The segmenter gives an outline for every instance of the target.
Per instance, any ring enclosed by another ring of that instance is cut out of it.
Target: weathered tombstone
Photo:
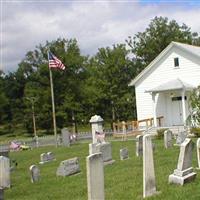
[[[5,188],[10,188],[10,159],[6,157],[2,156],[0,156],[0,188],[4,189]]]
[[[31,165],[29,169],[31,174],[31,182],[34,183],[39,181],[40,179],[40,172],[39,168],[35,165]]]
[[[79,159],[76,157],[74,158],[62,161],[61,162],[58,168],[57,169],[57,173],[56,171],[57,176],[69,176],[80,172],[80,170]]]
[[[124,121],[122,121],[122,135],[123,133],[122,139],[123,141],[127,140],[127,135],[126,126],[126,122]]]
[[[0,200],[4,200],[4,192],[3,188],[0,188]]]
[[[103,125],[102,127],[103,119],[102,120],[101,116],[95,115],[93,116],[92,116],[89,122],[91,123],[92,129],[92,134],[93,144],[96,143],[97,143],[96,132],[103,133]]]
[[[90,143],[89,146],[89,155],[96,153],[98,153],[97,148],[96,149],[97,142],[96,144]]]
[[[128,151],[128,149],[126,148],[122,148],[124,149],[120,149],[120,160],[124,160],[129,158]]]
[[[103,133],[103,125],[102,127],[103,120],[100,116],[96,115],[95,115],[91,117],[90,121],[92,128],[92,133],[93,143],[91,144],[89,144],[89,153],[90,155],[96,153],[102,153],[103,159],[105,165],[110,164],[111,164],[115,161],[113,160],[112,159],[112,153],[111,144],[109,142],[105,142],[105,141],[99,143],[96,136],[97,131],[99,133]]]
[[[183,131],[184,132],[181,132],[177,135],[176,142],[177,145],[181,145],[183,143],[187,136],[187,132]]]
[[[42,153],[40,156],[40,164],[44,164],[44,163],[48,162],[48,157],[47,153]]]
[[[61,131],[62,138],[62,142],[63,146],[67,146],[68,148],[70,145],[70,134],[67,128],[63,128]]]
[[[112,160],[112,151],[111,144],[107,142],[103,143],[100,143],[96,145],[96,153],[102,153],[103,161],[104,161],[104,165],[111,164],[112,164],[116,161],[114,160]]]
[[[102,153],[97,153],[95,154],[90,155],[86,158],[87,174],[87,180],[88,196],[88,200],[104,200],[105,197],[104,192],[104,175],[103,158]]]
[[[52,161],[55,160],[55,157],[53,153],[52,152],[49,152],[48,151],[47,156],[48,161]]]
[[[198,169],[200,169],[200,138],[198,138],[197,141],[197,146],[196,144],[197,148],[197,157],[198,165]]]
[[[143,135],[138,135],[136,138],[136,155],[137,157],[142,156],[143,152]]]
[[[164,132],[164,145],[166,149],[172,147],[172,131],[168,130],[167,130],[165,131]]]
[[[179,157],[178,162],[177,169],[175,169],[173,174],[169,175],[169,183],[179,184],[182,185],[193,180],[196,176],[196,173],[193,172],[192,163],[192,152],[194,144],[193,143],[191,139],[187,138],[186,138],[184,142],[181,144],[180,149]]]
[[[157,193],[156,190],[155,174],[154,169],[153,151],[153,148],[151,139],[151,135],[149,134],[143,136],[143,196],[144,198],[150,196],[151,196]]]

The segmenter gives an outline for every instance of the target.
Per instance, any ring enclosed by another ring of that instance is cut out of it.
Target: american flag
[[[50,52],[48,52],[49,67],[50,68],[58,68],[64,70],[65,68],[64,64],[54,55]]]
[[[97,131],[95,131],[95,135],[96,139],[104,139],[105,137],[105,133],[101,133]]]

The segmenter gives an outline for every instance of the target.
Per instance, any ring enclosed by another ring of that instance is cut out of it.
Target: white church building
[[[141,120],[149,118],[153,118],[154,126],[158,126],[158,120],[155,120],[159,117],[163,117],[162,122],[162,126],[178,126],[185,125],[186,120],[190,112],[189,104],[188,102],[190,91],[196,87],[200,85],[200,47],[180,43],[176,42],[171,42],[135,79],[131,80],[130,86],[135,86],[136,102],[137,112],[137,116],[138,120]]]

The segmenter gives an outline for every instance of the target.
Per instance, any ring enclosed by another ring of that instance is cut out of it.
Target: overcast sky
[[[193,29],[191,30],[200,33],[200,1],[172,0],[165,1],[159,0],[117,1],[73,1],[33,0],[35,1],[26,0],[22,1],[0,0],[1,4],[1,12],[0,20],[1,28],[0,59],[1,57],[0,68],[5,72],[14,71],[18,68],[18,63],[23,59],[27,51],[32,50],[40,43],[44,44],[46,40],[54,40],[59,37],[70,38],[76,38],[83,54],[88,55],[94,55],[100,47],[105,47],[117,43],[124,42],[128,36],[132,36],[138,32],[144,30],[155,16],[161,16],[176,20],[180,24],[184,23]]]

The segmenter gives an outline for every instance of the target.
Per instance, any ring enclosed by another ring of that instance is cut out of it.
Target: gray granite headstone
[[[55,160],[55,157],[53,153],[51,152],[49,152],[47,153],[48,161],[52,161]]]
[[[103,143],[101,143],[96,145],[96,149],[99,154],[101,152],[103,157],[104,165],[111,164],[112,164],[116,161],[112,159],[112,150],[111,143],[107,142]]]
[[[181,145],[183,143],[187,136],[187,132],[183,131],[184,132],[180,132],[177,136],[176,143],[177,145]]]
[[[48,157],[47,153],[42,153],[40,156],[40,164],[44,164],[44,163],[48,162]]]
[[[0,188],[4,189],[5,188],[10,188],[10,159],[6,157],[2,156],[0,156]]]
[[[188,182],[192,181],[196,177],[196,173],[193,172],[192,163],[192,152],[194,144],[193,143],[191,139],[187,138],[186,138],[184,142],[181,144],[180,149],[179,157],[178,162],[177,169],[174,170],[174,173],[169,176],[169,183],[171,183],[183,185]]]
[[[80,172],[80,170],[79,159],[76,157],[74,158],[62,161],[61,162],[58,168],[57,169],[57,173],[56,171],[57,176],[69,176]]]
[[[31,165],[29,169],[30,169],[31,177],[31,182],[34,183],[39,181],[40,179],[40,172],[39,168],[35,165]]]
[[[95,153],[97,154],[93,154],[89,155],[86,159],[87,173],[87,180],[88,196],[88,200],[103,200],[105,199],[104,188],[104,173],[103,160],[102,153]]]
[[[164,131],[164,145],[166,149],[172,147],[172,140],[173,142],[172,137],[172,131],[168,130]]]
[[[63,128],[61,131],[62,138],[62,142],[63,146],[67,146],[68,148],[70,145],[70,134],[67,128]]]
[[[120,149],[120,160],[124,160],[129,158],[128,149],[126,148],[122,148],[124,149]]]
[[[143,152],[143,135],[138,135],[136,138],[136,155],[137,157],[142,156]]]

